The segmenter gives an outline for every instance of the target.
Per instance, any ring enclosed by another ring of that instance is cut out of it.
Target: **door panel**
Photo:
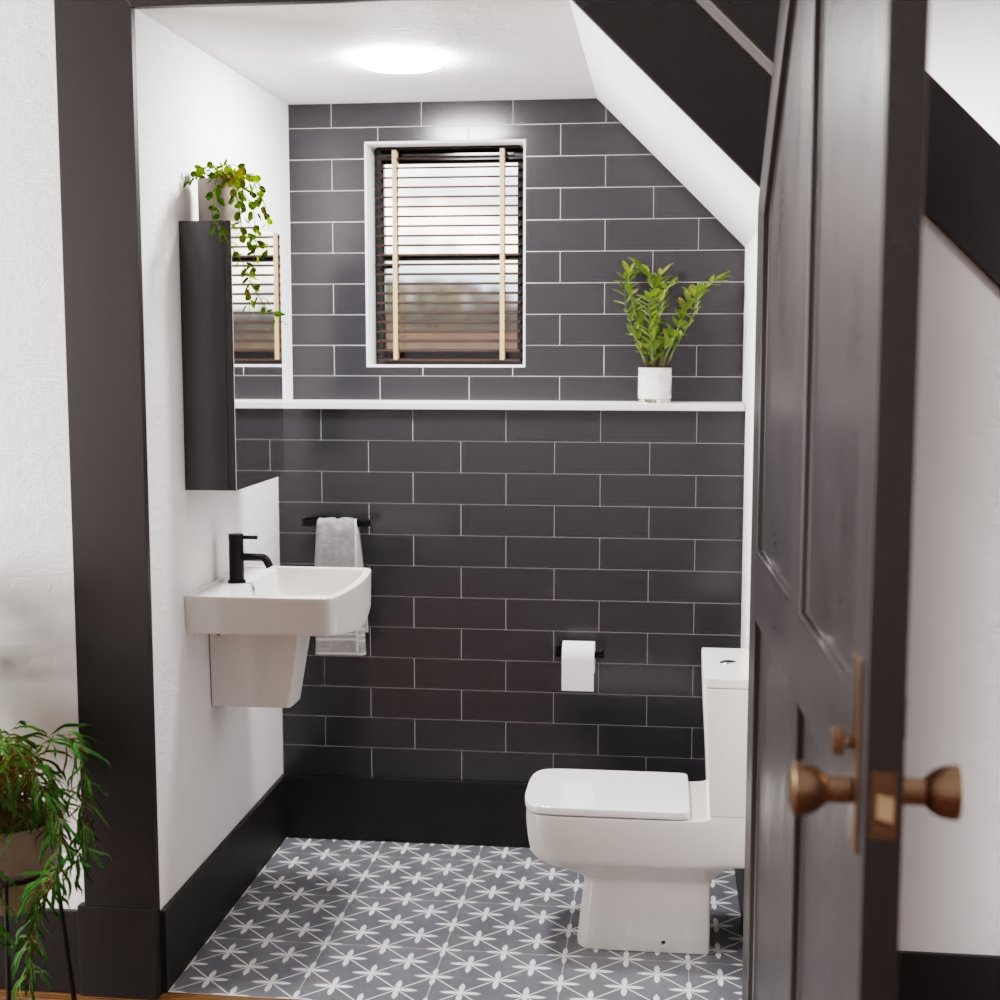
[[[895,943],[908,561],[908,535],[918,237],[922,208],[924,3],[920,0],[818,0],[782,6],[762,187],[759,321],[758,326],[756,492],[752,569],[751,792],[747,890],[750,925],[746,946],[748,996],[756,1000],[881,1000],[895,997]],[[797,758],[840,780],[824,785],[819,774],[801,768],[797,803],[802,816],[793,816],[787,774]],[[830,728],[836,724],[855,740],[835,751]]]

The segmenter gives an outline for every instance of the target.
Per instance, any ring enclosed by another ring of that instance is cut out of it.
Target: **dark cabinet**
[[[211,489],[236,489],[234,381],[234,359],[231,252],[212,232],[212,222],[180,222],[180,259],[185,465],[186,488],[192,490]]]

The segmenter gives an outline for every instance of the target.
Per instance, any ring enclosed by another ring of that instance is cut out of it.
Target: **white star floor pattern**
[[[575,938],[583,876],[539,861],[528,849],[340,840],[287,839],[174,985],[172,991],[235,996],[353,1000],[737,1000],[743,996],[740,924],[733,872],[714,879],[711,899],[712,951],[704,956],[582,949]]]

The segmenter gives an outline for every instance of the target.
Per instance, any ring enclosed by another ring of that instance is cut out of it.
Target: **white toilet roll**
[[[563,640],[561,644],[561,690],[566,691],[586,691],[593,692],[595,688],[596,660],[596,642],[592,640]]]

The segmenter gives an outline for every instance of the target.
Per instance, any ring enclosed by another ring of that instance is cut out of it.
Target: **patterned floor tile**
[[[705,1000],[739,1000],[742,996],[741,927],[734,876],[726,872],[712,882],[710,911],[712,952],[702,956],[581,950],[576,935],[583,880],[579,875],[539,861],[525,848],[303,839],[286,839],[175,984],[173,991],[297,1000]]]

